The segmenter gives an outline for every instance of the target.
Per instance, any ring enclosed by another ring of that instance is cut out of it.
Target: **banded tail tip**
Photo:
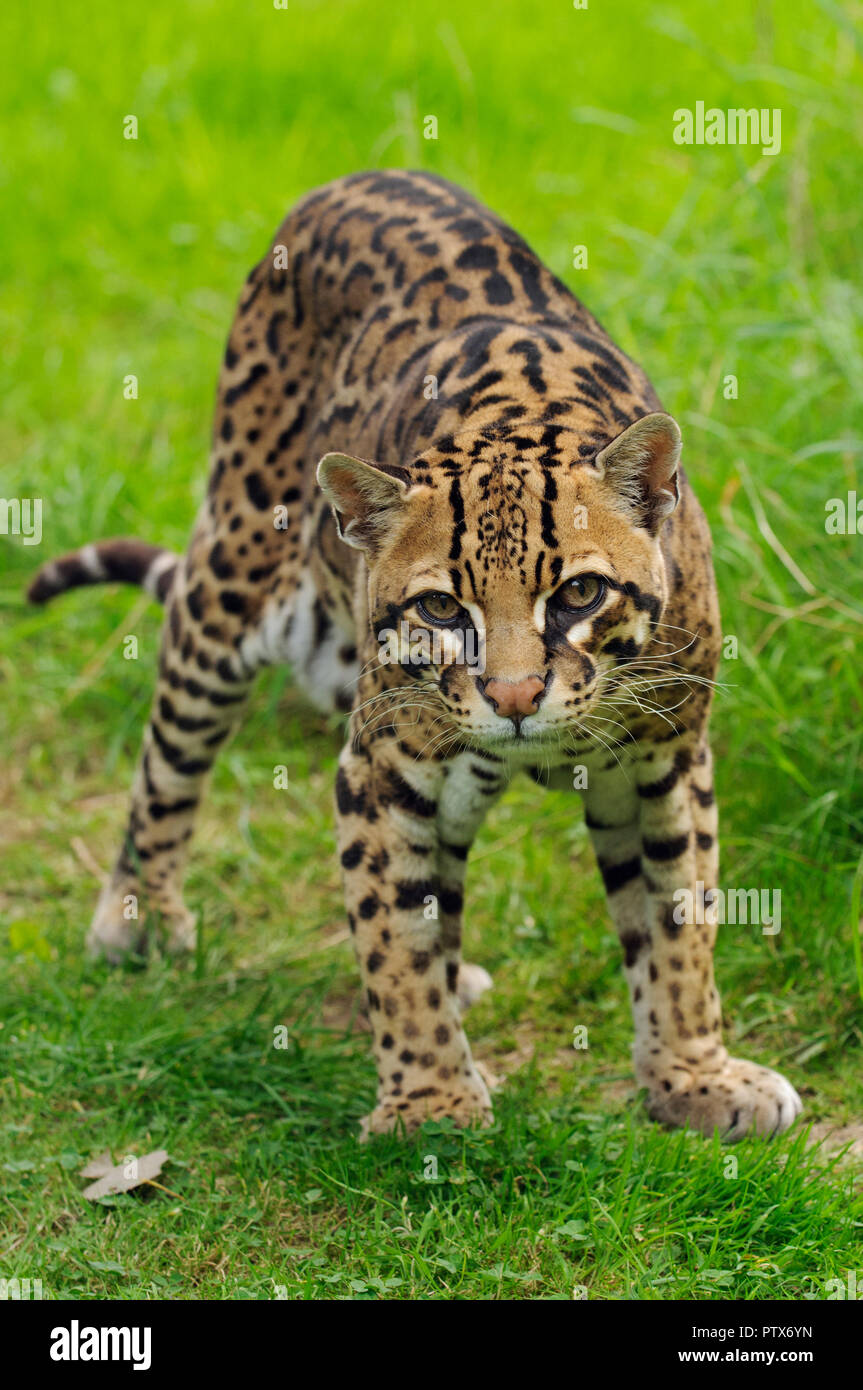
[[[69,589],[98,583],[123,582],[142,587],[158,601],[165,602],[180,557],[168,550],[129,538],[117,538],[89,544],[47,563],[41,567],[28,587],[27,596],[31,603],[40,604]]]

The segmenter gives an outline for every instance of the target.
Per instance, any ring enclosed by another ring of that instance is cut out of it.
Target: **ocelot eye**
[[[551,600],[562,612],[579,613],[586,613],[598,607],[605,595],[608,583],[600,576],[595,574],[581,574],[567,581],[555,592]]]
[[[424,620],[437,625],[453,626],[466,616],[460,604],[450,595],[444,592],[433,591],[425,594],[416,600],[415,605],[419,614]]]

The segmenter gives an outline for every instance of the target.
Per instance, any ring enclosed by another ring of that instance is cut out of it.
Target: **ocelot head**
[[[574,432],[549,426],[485,431],[441,440],[405,467],[371,463],[342,454],[327,454],[318,465],[318,481],[333,507],[342,540],[366,553],[369,622],[383,662],[404,678],[432,689],[467,741],[491,748],[559,743],[566,732],[588,720],[619,668],[637,659],[650,640],[666,599],[666,575],[660,540],[661,525],[677,505],[681,431],[670,415],[645,415],[594,454]]]

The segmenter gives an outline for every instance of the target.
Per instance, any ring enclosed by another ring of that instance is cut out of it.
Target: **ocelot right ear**
[[[322,458],[317,467],[317,481],[332,507],[340,537],[349,545],[357,549],[374,551],[403,502],[410,485],[410,475],[407,470],[396,466],[375,464],[341,453],[329,453]]]
[[[668,515],[676,508],[679,498],[678,473],[682,444],[681,431],[676,421],[668,414],[656,412],[642,417],[626,429],[596,456],[595,467],[600,474],[631,507],[639,524],[655,535]]]

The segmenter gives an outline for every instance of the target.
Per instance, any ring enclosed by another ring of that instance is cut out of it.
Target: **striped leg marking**
[[[788,1127],[799,1112],[800,1100],[786,1079],[769,1069],[729,1056],[722,1042],[720,1001],[714,980],[712,959],[717,926],[697,884],[703,883],[709,909],[718,874],[716,813],[709,749],[665,746],[657,747],[653,760],[638,763],[628,784],[619,769],[594,783],[586,799],[588,822],[623,951],[634,1022],[634,1058],[637,1080],[647,1089],[649,1114],[666,1124],[689,1124],[708,1135],[717,1129],[730,1140],[749,1132],[772,1133]]]
[[[460,853],[442,849],[437,817],[445,779],[441,766],[400,758],[394,745],[384,743],[365,753],[355,754],[348,744],[341,757],[336,789],[339,843],[348,916],[368,1003],[379,1079],[376,1107],[364,1122],[364,1134],[416,1128],[427,1118],[448,1115],[461,1125],[490,1122],[491,1106],[486,1085],[476,1070],[462,1026],[458,997],[463,863]]]
[[[117,962],[129,951],[144,951],[153,920],[160,919],[168,952],[182,952],[195,947],[196,920],[182,900],[182,881],[193,822],[205,780],[218,751],[240,719],[252,676],[233,650],[207,637],[189,616],[180,585],[169,608],[162,644],[158,682],[133,786],[127,832],[113,873],[102,892],[88,937],[88,950]]]

